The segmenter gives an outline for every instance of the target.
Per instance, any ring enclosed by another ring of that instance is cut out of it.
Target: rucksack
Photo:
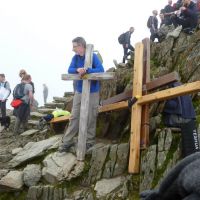
[[[7,97],[8,98],[9,97],[11,93],[11,89],[9,89],[9,93]],[[5,89],[8,82],[6,81],[4,85],[4,87]]]
[[[21,84],[17,84],[13,91],[13,98],[16,99],[20,99],[24,97],[25,96],[24,92],[25,84],[23,83],[19,83]]]
[[[125,40],[125,33],[122,33],[118,38],[119,45],[120,44],[124,44]]]
[[[152,27],[152,17],[151,15],[148,19],[147,23],[147,27],[150,28]]]

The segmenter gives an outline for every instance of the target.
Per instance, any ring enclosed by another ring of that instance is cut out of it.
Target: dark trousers
[[[0,106],[2,118],[2,122],[1,125],[4,125],[4,123],[6,116],[6,101],[2,102],[1,100],[0,102]]]
[[[174,26],[177,27],[178,25],[182,25],[182,27],[183,29],[188,28],[192,29],[196,27],[197,25],[197,23],[193,20],[190,18],[180,18],[176,16],[174,17],[172,17],[172,21]]]
[[[129,43],[127,48],[124,44],[123,47],[124,51],[123,62],[124,64],[127,57],[130,53],[128,53],[128,50],[134,51],[134,47],[130,44]]]
[[[152,28],[150,28],[151,35],[150,36],[150,40],[154,42],[154,41],[157,37],[158,41],[160,41],[159,36],[157,32],[157,30],[155,30]]]
[[[196,126],[195,120],[192,119],[192,120],[187,123],[181,125],[181,129],[182,143],[182,156],[185,157],[191,154],[199,151],[199,145],[198,134]]]

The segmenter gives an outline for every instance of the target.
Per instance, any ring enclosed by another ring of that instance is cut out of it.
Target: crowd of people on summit
[[[158,19],[157,17],[158,13],[157,9],[152,11],[152,16],[150,16],[147,22],[147,25],[150,30],[151,35],[150,37],[151,41],[153,41],[157,38],[159,42],[160,40],[159,29],[163,26],[171,26],[173,25],[176,29],[178,26],[182,26],[183,33],[184,32],[188,34],[193,34],[198,24],[198,15],[200,11],[200,1],[198,0],[179,0],[175,3],[174,4],[172,0],[168,0],[168,4],[162,9],[161,10],[159,15],[161,20],[160,27],[158,27]]]
[[[184,32],[188,34],[193,34],[198,25],[198,21],[200,10],[200,0],[178,0],[174,4],[172,0],[168,0],[168,4],[162,9],[161,8],[160,13],[156,10],[152,10],[152,15],[148,17],[147,24],[148,29],[149,27],[150,33],[150,40],[153,42],[157,39],[159,43],[163,37],[163,34],[161,30],[164,26],[173,27],[174,27],[175,30],[178,26]],[[134,48],[131,44],[131,36],[134,31],[134,27],[130,27],[128,31],[126,32],[121,34],[118,38],[118,42],[122,45],[123,49],[123,59],[122,63],[125,63],[128,58],[127,57],[132,53],[130,52],[134,52]],[[157,16],[159,13],[160,20],[160,27],[159,25]]]

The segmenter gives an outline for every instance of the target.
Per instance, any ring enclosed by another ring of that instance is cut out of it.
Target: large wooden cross
[[[144,90],[143,85],[143,57],[144,47],[142,43],[137,43],[135,49],[134,67],[133,82],[133,90],[132,97],[138,95],[142,97],[132,106],[131,123],[131,131],[130,146],[129,169],[129,173],[139,173],[140,154],[141,132],[142,112],[142,106],[148,105],[154,102],[165,100],[179,96],[194,93],[200,91],[200,80],[192,83],[185,84],[181,86],[174,88],[164,90],[145,95],[142,91]],[[102,112],[112,111],[116,110],[120,110],[128,107],[128,101],[120,101],[122,102],[115,103],[101,107],[99,110]],[[168,82],[167,80],[169,76],[167,75],[160,81],[164,83],[170,82],[170,79]],[[152,81],[152,84],[149,84],[149,88],[153,88],[152,86],[154,81]]]
[[[81,101],[80,115],[79,122],[79,132],[78,137],[77,156],[77,160],[84,160],[86,151],[87,128],[88,120],[89,105],[90,89],[90,84],[91,80],[106,80],[113,79],[115,74],[111,72],[107,73],[109,72],[105,73],[95,73],[87,74],[82,77],[79,76],[81,75],[75,74],[63,74],[62,76],[62,80],[83,80],[82,92]],[[93,49],[93,45],[89,43],[86,47],[85,59],[84,68],[86,69],[93,66],[92,65]]]
[[[142,43],[138,43],[136,44],[135,53],[134,71],[133,88],[133,96],[140,95],[141,97],[134,105],[132,108],[131,129],[130,149],[129,168],[129,172],[132,173],[138,173],[139,171],[140,153],[140,145],[141,127],[142,105],[144,105],[152,103],[158,101],[165,100],[179,96],[188,94],[200,91],[200,81],[198,81],[191,83],[185,84],[181,86],[174,88],[164,90],[150,94],[144,95],[142,97],[142,88],[143,66],[143,45]]]

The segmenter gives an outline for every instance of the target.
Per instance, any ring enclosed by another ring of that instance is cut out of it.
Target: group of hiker
[[[21,83],[17,84],[13,90],[13,98],[11,102],[11,106],[14,108],[13,113],[13,114],[16,118],[14,128],[13,130],[14,134],[18,134],[26,130],[28,121],[30,115],[30,111],[37,107],[37,102],[34,98],[35,89],[34,84],[32,81],[31,75],[30,75],[23,69],[22,68],[19,72],[20,82]],[[1,128],[0,132],[1,132],[6,128],[8,128],[10,123],[10,119],[6,114],[6,103],[11,93],[11,88],[9,83],[6,79],[4,73],[0,74],[0,103],[1,119],[0,117],[1,124]],[[43,84],[43,91],[44,101],[45,103],[48,95],[48,89],[46,85],[47,84]]]
[[[157,38],[159,43],[160,42],[160,38],[161,36],[159,30],[162,26],[169,26],[173,25],[176,29],[179,26],[181,26],[183,31],[184,32],[188,34],[193,34],[198,24],[198,14],[200,10],[200,1],[198,0],[179,0],[175,3],[173,4],[172,0],[168,0],[168,4],[162,9],[161,10],[159,15],[161,20],[160,27],[159,29],[158,25],[158,21],[157,17],[158,13],[157,9],[152,11],[152,16],[149,17],[147,22],[147,26],[150,30],[151,35],[150,37],[151,41],[153,41]]]
[[[193,34],[198,24],[198,15],[200,11],[200,0],[178,0],[174,5],[172,0],[168,0],[168,4],[162,9],[161,10],[159,15],[161,20],[160,27],[159,26],[158,20],[157,15],[158,17],[158,11],[153,9],[152,14],[148,19],[147,22],[147,27],[149,28],[150,32],[150,39],[153,43],[157,37],[158,42],[160,42],[162,37],[162,32],[160,31],[161,27],[166,26],[171,26],[173,25],[176,29],[179,25],[183,31],[188,34]],[[134,31],[134,27],[130,27],[130,29],[126,32],[121,34],[118,38],[118,42],[122,45],[123,49],[123,58],[122,63],[126,63],[127,57],[132,53],[130,52],[134,52],[134,48],[131,44],[131,36]]]

